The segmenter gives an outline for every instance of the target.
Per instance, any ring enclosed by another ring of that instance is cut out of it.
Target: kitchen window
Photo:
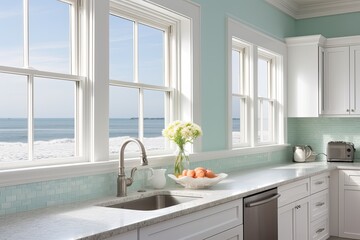
[[[257,78],[257,87],[258,109],[258,127],[257,142],[260,144],[273,143],[274,141],[275,104],[276,104],[275,98],[276,94],[276,86],[275,82],[276,78],[274,74],[275,64],[275,58],[263,51],[259,51],[258,58],[258,63],[257,67],[258,71]]]
[[[246,43],[233,39],[232,58],[232,125],[232,143],[233,147],[240,146],[245,146],[249,144],[248,137],[249,135],[248,130],[249,102],[250,98],[249,93],[249,52],[250,48]]]
[[[22,166],[27,163],[33,164],[37,162],[47,163],[72,162],[79,159],[82,155],[80,118],[81,114],[81,101],[79,94],[85,78],[79,75],[78,42],[78,4],[76,0],[59,1],[55,0],[42,1],[32,0],[0,1],[0,9],[4,12],[0,26],[0,44],[0,165],[19,163]]]
[[[188,46],[188,40],[183,38],[187,36],[186,31],[187,20],[175,14],[164,11],[159,12],[154,9],[143,9],[139,4],[125,1],[118,1],[110,3],[109,30],[109,153],[111,159],[117,157],[121,144],[129,138],[139,138],[144,144],[148,155],[156,156],[173,153],[175,147],[162,136],[162,130],[171,122],[178,119],[185,120],[194,120],[192,112],[193,107],[192,92],[193,83],[189,75],[190,61],[185,61],[189,55],[184,51]],[[138,156],[138,147],[130,143],[126,150],[126,157]]]
[[[228,19],[228,70],[229,74],[228,81],[228,126],[228,143],[229,149],[243,149],[245,153],[249,148],[264,147],[272,147],[276,145],[282,145],[285,141],[286,136],[285,131],[284,102],[284,92],[285,90],[283,81],[284,71],[284,57],[286,53],[286,45],[270,37],[256,31],[234,20]]]

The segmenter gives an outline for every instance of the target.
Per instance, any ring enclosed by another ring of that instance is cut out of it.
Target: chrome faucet
[[[148,163],[145,148],[141,141],[137,139],[131,138],[130,138],[123,143],[120,149],[119,158],[119,172],[117,180],[117,197],[122,197],[127,195],[127,187],[131,185],[133,183],[133,179],[135,172],[138,169],[135,167],[131,170],[131,174],[130,178],[126,178],[125,172],[124,161],[124,155],[125,149],[128,143],[133,142],[137,144],[141,150],[141,161],[140,165],[144,166],[149,164]]]

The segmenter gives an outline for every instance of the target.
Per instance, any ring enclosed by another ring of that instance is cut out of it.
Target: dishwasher
[[[244,236],[244,240],[278,240],[278,206],[277,199],[281,196],[277,192],[277,188],[275,188],[270,190],[255,194],[244,198]]]

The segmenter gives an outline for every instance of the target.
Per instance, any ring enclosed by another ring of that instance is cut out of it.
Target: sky
[[[30,67],[35,69],[65,73],[70,73],[71,57],[71,33],[69,4],[56,0],[29,0],[29,31]],[[134,60],[133,56],[134,46],[134,22],[120,17],[109,15],[110,49],[109,48],[110,62],[109,71],[110,79],[134,82]],[[23,67],[23,0],[0,0],[0,65]],[[35,104],[34,108],[35,117],[74,118],[74,112],[75,84],[67,81],[46,81],[46,79],[35,79]],[[164,85],[164,31],[138,23],[139,82],[149,84]],[[13,76],[0,73],[0,118],[23,118],[27,116],[27,79],[23,76]],[[137,89],[110,87],[109,112],[111,118],[127,118],[138,117],[139,113],[138,105],[139,101],[139,94]],[[164,117],[164,94],[156,91],[144,91],[144,111],[145,117]],[[233,116],[240,116],[239,103],[234,103],[233,108]],[[237,70],[235,66],[239,62],[233,61],[234,74]],[[262,68],[261,62],[258,69]],[[239,86],[233,85],[233,89]]]
[[[69,5],[57,0],[29,0],[29,66],[34,69],[64,73],[71,73],[71,41],[71,34]],[[24,40],[23,27],[23,0],[0,0],[0,65],[8,66],[23,67],[23,44]],[[35,117],[74,118],[75,83],[67,81],[47,81],[47,79],[35,79],[34,92],[35,103],[34,107]],[[109,71],[111,80],[134,81],[133,46],[133,22],[125,19],[109,15],[110,25],[110,61]],[[164,42],[163,31],[139,23],[139,81],[143,83],[160,85],[164,85]],[[27,77],[0,73],[0,118],[25,118],[27,114]],[[110,87],[110,117],[125,118],[138,117],[138,90]],[[145,117],[164,117],[164,94],[156,91],[144,91],[144,111]]]

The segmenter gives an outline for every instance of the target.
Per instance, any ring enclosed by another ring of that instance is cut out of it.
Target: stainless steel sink
[[[148,211],[160,209],[169,207],[183,203],[199,199],[203,197],[193,196],[168,195],[162,194],[160,195],[155,195],[129,201],[114,204],[106,206],[106,207],[127,209],[136,210]]]

